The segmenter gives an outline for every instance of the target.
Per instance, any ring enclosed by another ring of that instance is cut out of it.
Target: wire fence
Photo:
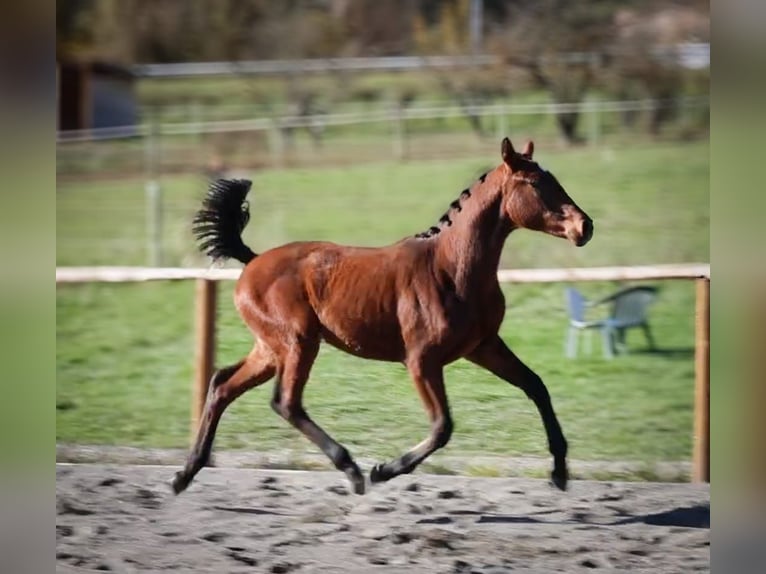
[[[198,264],[185,246],[190,240],[174,222],[187,221],[199,199],[173,190],[186,177],[186,188],[203,188],[200,179],[263,169],[316,166],[341,166],[368,162],[421,160],[496,156],[500,139],[506,135],[522,134],[548,149],[561,143],[556,117],[562,114],[578,114],[584,144],[595,146],[633,145],[643,118],[664,109],[674,109],[681,125],[705,125],[709,103],[706,97],[688,97],[667,100],[587,101],[576,103],[489,104],[388,106],[330,114],[307,114],[204,121],[208,111],[190,109],[191,121],[165,121],[161,109],[147,115],[144,123],[132,126],[58,133],[57,140],[57,173],[59,180],[58,220],[59,264],[73,265],[122,263],[135,265]]]
[[[705,132],[708,126],[709,102],[707,97],[683,97],[661,100],[651,99],[616,101],[588,100],[576,103],[487,104],[395,106],[384,105],[332,114],[308,114],[230,119],[204,119],[213,113],[201,107],[187,107],[185,121],[164,121],[166,116],[179,117],[174,111],[162,108],[146,114],[146,120],[139,125],[61,132],[57,136],[57,172],[60,179],[144,175],[151,180],[159,173],[203,173],[227,166],[249,169],[315,165],[331,165],[386,160],[412,160],[481,155],[496,149],[498,140],[508,134],[524,134],[550,147],[560,145],[562,140],[557,118],[565,115],[578,117],[578,140],[589,145],[609,144],[618,146],[635,140],[658,114],[675,115],[673,130],[681,135]],[[239,112],[244,115],[248,108],[240,108]]]
[[[607,101],[591,100],[571,103],[483,104],[469,104],[458,106],[421,105],[403,108],[395,107],[382,107],[378,109],[332,114],[310,114],[217,121],[195,121],[163,123],[154,127],[151,122],[136,125],[80,130],[59,131],[57,135],[57,143],[77,142],[110,141],[151,136],[154,129],[158,135],[190,135],[204,133],[225,133],[247,131],[269,131],[277,129],[356,125],[380,123],[395,124],[406,121],[419,120],[440,120],[456,118],[494,117],[498,125],[505,116],[553,116],[569,114],[642,113],[670,107],[683,110],[706,108],[709,104],[709,98],[704,96],[686,96],[675,98]]]

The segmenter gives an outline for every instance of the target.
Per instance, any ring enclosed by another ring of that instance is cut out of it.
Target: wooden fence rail
[[[500,283],[535,283],[558,282],[650,280],[696,280],[694,430],[692,481],[697,482],[710,482],[709,438],[710,434],[709,409],[709,308],[710,264],[673,264],[665,265],[555,269],[518,269],[497,271]],[[205,269],[181,268],[96,267],[65,267],[56,269],[56,284],[99,282],[140,282],[162,280],[196,280],[195,327],[196,334],[195,357],[195,373],[192,391],[191,420],[192,435],[196,432],[205,402],[209,381],[214,371],[217,297],[217,280],[237,280],[241,272],[240,268],[215,268]]]
[[[527,283],[585,281],[616,281],[710,278],[710,264],[673,264],[638,266],[541,269],[511,269],[498,271],[498,278],[501,283]],[[56,271],[56,283],[119,282],[140,282],[158,280],[178,280],[201,279],[214,281],[221,280],[237,280],[241,273],[241,268],[173,268],[151,267],[58,267]]]

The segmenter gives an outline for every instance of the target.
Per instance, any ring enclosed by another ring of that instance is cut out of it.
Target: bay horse
[[[552,484],[565,491],[568,482],[567,445],[544,382],[512,352],[498,335],[506,305],[496,274],[506,237],[515,229],[526,228],[564,238],[581,247],[593,237],[593,220],[574,203],[553,175],[534,162],[532,141],[518,154],[507,137],[501,144],[502,164],[483,175],[453,202],[437,224],[424,232],[380,248],[343,246],[328,242],[293,242],[256,255],[242,240],[241,234],[250,217],[246,198],[252,183],[247,180],[219,180],[212,183],[192,226],[201,250],[216,261],[232,257],[245,265],[235,289],[233,302],[256,342],[250,353],[236,364],[218,370],[212,377],[196,440],[184,468],[175,475],[172,486],[176,495],[186,489],[196,474],[208,461],[216,429],[224,410],[243,393],[276,377],[271,405],[274,411],[313,442],[349,479],[355,494],[365,493],[365,477],[347,449],[326,433],[306,412],[301,398],[322,340],[350,354],[367,359],[404,363],[413,380],[431,422],[430,436],[399,457],[371,468],[370,483],[382,482],[411,471],[450,440],[453,429],[443,375],[444,366],[463,357],[523,390],[538,408],[546,432],[549,450],[553,457]]]

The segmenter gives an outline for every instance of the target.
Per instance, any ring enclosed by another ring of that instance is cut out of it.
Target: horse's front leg
[[[535,404],[539,411],[546,431],[550,451],[554,459],[554,468],[551,475],[552,483],[562,490],[566,490],[568,475],[566,458],[567,454],[567,442],[563,434],[558,420],[554,411],[548,391],[541,378],[528,367],[510,350],[499,336],[495,335],[482,343],[466,358],[508,382],[522,389]]]
[[[453,429],[453,425],[444,384],[442,366],[438,363],[424,361],[419,358],[408,361],[407,366],[428,414],[431,424],[431,432],[427,438],[398,458],[388,462],[374,465],[370,473],[370,479],[372,483],[383,482],[402,474],[410,473],[429,456],[435,451],[445,446],[450,439]]]

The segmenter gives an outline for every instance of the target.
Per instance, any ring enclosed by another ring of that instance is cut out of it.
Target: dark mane
[[[462,202],[471,196],[470,188],[465,188],[460,194],[457,199],[451,202],[446,212],[440,217],[437,225],[432,226],[427,230],[415,235],[416,238],[429,238],[439,233],[443,227],[452,225],[452,218],[454,214],[462,211]],[[486,172],[477,179],[482,183],[484,182],[489,172]]]

